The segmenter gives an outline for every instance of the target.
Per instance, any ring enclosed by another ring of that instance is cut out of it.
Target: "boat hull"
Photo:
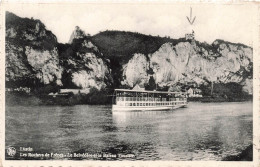
[[[168,106],[123,106],[113,105],[112,107],[112,111],[120,112],[121,111],[158,111],[167,110],[171,110],[179,108],[187,107],[187,104],[178,104],[180,105]]]

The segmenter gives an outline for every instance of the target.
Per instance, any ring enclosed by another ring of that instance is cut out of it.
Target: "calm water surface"
[[[136,156],[132,158],[115,158],[121,160],[131,159],[138,160],[220,160],[229,155],[236,155],[252,143],[252,102],[216,103],[208,103],[190,102],[188,107],[171,111],[122,112],[112,113],[111,106],[92,106],[88,105],[68,106],[6,106],[6,146],[23,147],[29,147],[33,148],[35,152],[42,153],[46,152],[61,153],[85,152],[91,154],[101,153],[122,154],[132,154]]]

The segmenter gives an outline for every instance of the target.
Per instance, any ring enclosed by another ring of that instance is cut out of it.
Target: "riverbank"
[[[253,145],[251,145],[249,146],[239,154],[238,155],[234,155],[228,156],[222,159],[222,161],[253,161]]]
[[[188,98],[188,101],[191,102],[191,101],[198,102],[240,102],[253,100],[253,96],[251,95],[247,95],[249,96],[237,97],[211,97],[212,96],[204,97],[192,97]]]
[[[67,95],[61,96],[41,95],[30,94],[22,93],[12,93],[6,92],[5,97],[6,106],[7,105],[11,106],[16,105],[27,105],[31,106],[46,105],[56,105],[69,106],[83,104],[98,105],[111,104],[112,98],[112,96],[108,96],[106,93],[98,92],[91,92],[88,94],[75,94],[71,93]]]
[[[58,96],[44,95],[38,94],[40,95],[21,93],[14,93],[6,92],[6,104],[9,105],[63,105],[72,105],[85,104],[96,105],[111,104],[112,102],[112,95],[108,95],[109,93],[101,91],[94,90],[87,94],[75,94],[71,93],[66,95],[67,96]],[[253,98],[252,94],[247,96],[244,96],[239,98],[237,97],[233,98],[215,97],[192,97],[188,98],[188,102],[203,102],[207,103],[218,102],[236,102],[251,101]]]

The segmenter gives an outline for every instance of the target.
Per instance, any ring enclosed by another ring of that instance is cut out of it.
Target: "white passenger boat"
[[[136,90],[122,89],[115,89],[113,100],[112,111],[135,111],[150,110],[148,111],[155,110],[170,110],[182,107],[186,107],[187,105],[187,94],[184,92],[174,92],[154,91]]]

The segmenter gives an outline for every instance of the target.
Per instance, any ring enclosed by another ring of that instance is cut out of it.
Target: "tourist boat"
[[[120,89],[115,89],[113,97],[113,100],[112,111],[140,111],[149,110],[147,111],[156,110],[170,110],[182,107],[186,107],[187,105],[187,96],[186,92],[176,92],[154,91],[138,90]]]

